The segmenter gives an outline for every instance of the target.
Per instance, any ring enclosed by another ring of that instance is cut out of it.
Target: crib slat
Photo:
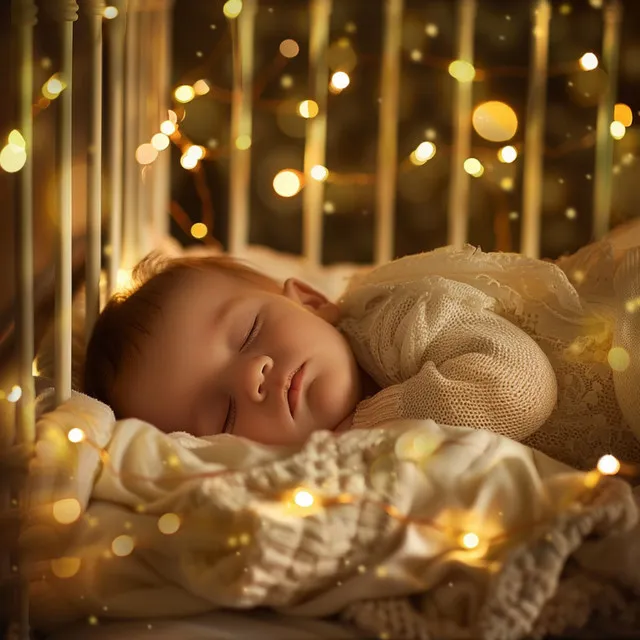
[[[377,264],[386,262],[394,257],[395,247],[395,212],[397,169],[398,104],[400,87],[400,72],[402,37],[403,0],[385,0],[384,37],[382,59],[381,100],[378,123],[377,174],[376,183],[376,195],[377,205],[376,210],[374,259]]]
[[[542,211],[542,183],[547,77],[549,37],[549,27],[551,8],[549,0],[537,0],[533,10],[532,53],[533,62],[530,69],[524,150],[521,252],[526,256],[536,258],[540,256],[541,215]]]
[[[18,504],[11,505],[10,495],[3,495],[0,511],[7,505],[10,511],[5,512],[0,527],[9,537],[9,545],[14,542],[12,522],[20,519],[20,510],[27,507],[28,497],[20,479],[16,482],[15,471],[25,471],[29,455],[35,439],[35,391],[32,370],[34,355],[34,260],[33,227],[33,120],[32,110],[34,73],[33,53],[34,29],[37,19],[37,8],[33,0],[12,0],[12,19],[17,38],[19,121],[20,131],[25,143],[26,161],[19,174],[18,203],[16,210],[16,265],[17,283],[16,328],[19,353],[18,383],[23,392],[16,406],[16,428],[15,439],[18,446],[10,449],[11,458],[2,464],[3,471],[10,476],[8,484],[19,496]],[[13,615],[18,627],[17,633],[20,640],[28,640],[30,631],[29,616],[28,583],[23,564],[17,555],[9,559],[9,566],[2,566],[0,573],[4,579],[14,563],[19,571],[12,576],[16,581],[19,609]]]
[[[451,162],[451,175],[448,204],[448,244],[460,248],[468,239],[470,177],[464,169],[464,162],[471,154],[473,83],[456,81],[454,103],[453,125],[454,135]],[[457,59],[473,65],[474,59],[474,31],[476,11],[476,0],[459,0],[457,11],[458,39]]]
[[[307,119],[304,162],[305,185],[303,193],[303,253],[310,263],[317,265],[322,262],[323,232],[323,214],[324,182],[311,178],[311,169],[317,165],[325,166],[326,148],[328,75],[328,46],[332,0],[313,0],[310,7],[309,16],[310,39],[309,50],[309,71],[311,98],[318,104],[318,114],[313,118]]]
[[[89,181],[88,190],[87,233],[86,284],[85,341],[89,340],[100,306],[101,239],[102,197],[102,115],[103,49],[103,38],[102,27],[105,4],[104,0],[92,0],[85,4],[90,24],[91,46],[91,115],[88,166]]]
[[[126,61],[124,98],[127,106],[124,119],[124,195],[122,249],[122,266],[129,269],[137,262],[139,245],[137,217],[143,213],[138,210],[138,193],[140,189],[140,167],[136,160],[135,154],[137,147],[142,141],[138,139],[139,131],[139,117],[138,107],[140,71],[141,67],[139,41],[140,0],[127,0],[127,15],[125,35],[125,57]]]
[[[56,302],[55,323],[55,399],[58,404],[67,400],[71,395],[72,339],[72,167],[73,160],[72,145],[73,47],[73,28],[77,15],[78,5],[72,0],[64,2],[51,2],[50,7],[55,19],[60,23],[61,61],[61,76],[66,86],[58,98],[57,162],[58,168],[59,200],[57,221],[56,255],[56,277],[55,298]]]
[[[257,6],[256,0],[245,0],[241,12],[237,18],[232,18],[231,30],[233,41],[233,85],[231,110],[230,163],[230,208],[229,249],[232,254],[240,254],[248,243],[249,225],[249,203],[251,166],[252,102],[254,58],[254,35]],[[238,148],[238,140],[244,143]]]
[[[604,25],[602,57],[602,64],[607,76],[607,83],[606,90],[601,94],[598,106],[596,138],[596,150],[594,192],[593,235],[596,239],[602,238],[609,230],[612,198],[613,163],[614,141],[610,133],[610,125],[614,118],[614,111],[616,99],[618,79],[620,36],[620,28],[623,10],[620,0],[610,0],[603,9]]]
[[[109,21],[107,47],[109,64],[108,87],[110,121],[109,142],[109,191],[110,195],[109,230],[109,253],[107,283],[107,295],[110,296],[116,291],[118,270],[121,266],[122,246],[123,186],[124,91],[124,63],[126,8],[126,0],[110,0],[112,5],[118,9],[118,16]]]

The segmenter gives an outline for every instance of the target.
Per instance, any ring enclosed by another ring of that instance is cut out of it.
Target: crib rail
[[[142,168],[135,152],[151,137],[167,114],[168,103],[172,0],[79,0],[80,6],[73,0],[12,0],[13,26],[17,46],[14,71],[18,89],[15,97],[27,160],[15,176],[17,189],[16,236],[18,281],[15,332],[19,353],[17,383],[22,395],[17,399],[10,448],[0,453],[0,472],[7,478],[0,505],[0,540],[13,548],[1,566],[0,585],[13,587],[18,605],[12,612],[16,638],[29,638],[27,578],[15,538],[17,525],[29,507],[24,478],[35,440],[33,359],[36,315],[41,309],[34,286],[33,239],[33,152],[34,30],[40,8],[55,18],[59,29],[62,91],[55,105],[58,118],[57,136],[58,190],[55,292],[55,374],[56,402],[63,402],[71,395],[72,230],[73,51],[76,20],[88,22],[91,42],[90,131],[87,214],[86,289],[86,334],[90,333],[99,310],[102,265],[105,261],[108,293],[117,288],[118,270],[136,262],[168,228],[169,155],[161,154],[155,162]],[[228,17],[233,46],[233,70],[230,173],[230,229],[228,244],[232,252],[241,253],[248,243],[249,226],[254,57],[254,33],[257,13],[263,8],[259,0],[244,0],[241,13]],[[394,257],[395,199],[398,163],[397,138],[404,0],[381,0],[375,4],[384,14],[376,186],[375,262],[383,262]],[[309,0],[310,96],[319,107],[319,116],[308,121],[304,155],[303,250],[308,262],[321,263],[324,186],[310,177],[312,168],[325,162],[327,134],[328,51],[332,0]],[[522,252],[533,257],[539,254],[545,96],[551,12],[550,0],[535,0],[532,4],[531,60],[524,159]],[[594,203],[595,236],[601,236],[608,229],[611,205],[612,143],[608,127],[613,118],[622,6],[620,0],[609,0],[604,7],[603,60],[609,69],[607,89],[601,99],[598,111]],[[471,150],[472,82],[456,81],[453,113],[454,131],[448,213],[448,241],[458,247],[468,239],[470,177],[462,167]],[[480,0],[457,0],[457,59],[473,65],[475,18]],[[109,194],[103,210],[102,192]],[[106,95],[107,113],[101,110]],[[8,343],[4,335],[0,347]]]

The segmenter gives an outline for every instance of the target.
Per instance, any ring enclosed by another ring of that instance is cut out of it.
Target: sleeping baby
[[[522,442],[575,467],[591,468],[602,454],[611,453],[623,460],[640,462],[639,401],[636,389],[638,317],[628,303],[636,295],[638,252],[631,249],[617,264],[617,275],[603,286],[611,295],[584,294],[556,264],[512,254],[486,253],[469,246],[459,250],[447,248],[400,259],[353,278],[337,304],[300,280],[288,279],[283,285],[228,256],[147,258],[134,270],[135,289],[111,298],[98,320],[88,347],[84,375],[84,392],[110,405],[118,418],[137,417],[167,432],[188,431],[197,436],[229,433],[266,444],[300,444],[312,431],[375,427],[395,418],[432,419],[441,424],[486,429]]]

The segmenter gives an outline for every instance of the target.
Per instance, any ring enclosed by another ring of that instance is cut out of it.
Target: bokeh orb
[[[516,134],[518,126],[518,120],[515,112],[508,104],[498,101],[489,101],[481,104],[474,110],[472,118],[473,126],[478,135],[487,140],[495,142],[502,142],[510,139]]]

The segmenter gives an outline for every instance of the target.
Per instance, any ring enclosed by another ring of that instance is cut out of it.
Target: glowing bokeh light
[[[461,60],[456,60],[451,62],[448,68],[449,74],[458,81],[467,83],[472,82],[475,77],[476,73],[474,66],[469,62]]]
[[[470,550],[474,549],[478,547],[480,542],[478,535],[472,532],[468,532],[460,537],[460,544],[465,548]]]
[[[241,12],[243,7],[243,3],[242,0],[228,0],[223,7],[223,12],[225,16],[230,19],[237,18]]]
[[[118,8],[114,6],[106,6],[103,11],[103,17],[108,20],[115,19],[119,14]]]
[[[9,134],[8,139],[8,144],[13,145],[21,149],[26,150],[26,141],[22,135],[17,129],[13,129]]]
[[[432,23],[430,23],[426,25],[425,30],[426,35],[432,38],[433,38],[437,37],[439,33],[439,29],[437,25]]]
[[[313,495],[309,491],[300,489],[295,492],[293,499],[294,503],[298,506],[303,508],[307,508],[312,506],[315,501]]]
[[[66,498],[53,502],[52,509],[54,519],[61,524],[70,524],[76,521],[81,516],[81,506],[78,500],[74,498]]]
[[[160,127],[160,131],[165,135],[169,136],[176,132],[176,125],[172,122],[170,120],[166,120],[161,123]]]
[[[199,96],[205,95],[210,92],[210,87],[207,81],[203,79],[199,79],[194,83],[193,88],[195,94]]]
[[[597,468],[600,473],[604,475],[615,475],[619,472],[620,468],[620,463],[616,457],[612,455],[608,454],[600,458],[597,464]]]
[[[236,138],[235,143],[236,148],[240,150],[247,150],[251,147],[252,143],[251,137],[247,134],[242,134]]]
[[[282,55],[287,58],[293,58],[299,54],[300,48],[298,44],[295,40],[291,39],[285,39],[280,43],[279,50]]]
[[[127,556],[131,554],[134,548],[134,542],[131,536],[125,534],[117,537],[113,540],[111,547],[112,551],[116,556],[123,557]]]
[[[85,438],[85,434],[83,430],[79,428],[75,427],[70,430],[67,435],[68,440],[73,443],[78,443],[82,442]]]
[[[180,162],[181,166],[185,169],[190,170],[194,169],[198,164],[198,159],[192,155],[186,153],[181,156]]]
[[[307,118],[314,118],[319,112],[319,106],[315,101],[311,100],[305,100],[300,102],[298,106],[298,112],[302,117]]]
[[[187,103],[194,99],[196,93],[193,87],[189,85],[181,85],[174,90],[174,96],[177,101],[181,103]]]
[[[330,173],[327,168],[321,165],[315,165],[310,169],[310,174],[313,179],[317,181],[325,181]]]
[[[205,148],[199,145],[191,145],[186,149],[185,153],[190,156],[196,158],[194,159],[199,160],[203,158],[205,154]]]
[[[498,152],[498,158],[500,162],[506,163],[510,163],[514,162],[517,158],[518,154],[516,148],[510,145],[508,145],[501,148]]]
[[[166,535],[170,535],[175,533],[179,530],[181,522],[179,516],[173,513],[167,513],[159,518],[158,523],[158,528],[160,532]]]
[[[577,215],[577,211],[574,207],[570,207],[565,210],[565,217],[570,220],[576,219]]]
[[[350,84],[350,80],[349,76],[346,72],[342,71],[338,71],[333,74],[331,78],[331,86],[335,89],[340,91],[345,89]]]
[[[191,236],[197,239],[202,239],[207,235],[208,231],[207,226],[201,222],[197,222],[192,225],[190,230]]]
[[[633,113],[631,109],[628,105],[621,103],[617,103],[614,108],[614,120],[622,123],[626,127],[630,127],[633,122]]]
[[[22,396],[22,391],[21,387],[17,385],[13,385],[11,391],[7,394],[6,398],[9,402],[14,403],[18,402]]]
[[[169,145],[170,141],[167,135],[163,133],[155,133],[151,140],[151,143],[154,148],[159,151],[165,150]]]
[[[21,170],[26,163],[27,155],[25,150],[13,144],[8,144],[0,150],[0,168],[8,173],[15,173]]]
[[[157,159],[158,155],[158,151],[152,144],[146,143],[142,143],[136,150],[135,154],[136,160],[139,164],[144,165],[148,165],[152,163]]]
[[[579,59],[579,63],[582,69],[589,71],[594,70],[598,67],[599,63],[598,57],[592,52],[587,52]]]
[[[612,370],[619,372],[623,372],[627,370],[630,364],[630,354],[623,347],[617,346],[610,349],[607,355],[607,360]]]
[[[60,579],[67,579],[72,577],[78,573],[81,565],[81,559],[77,557],[62,557],[51,560],[51,569],[53,574]]]
[[[482,164],[478,159],[474,158],[469,158],[464,161],[463,167],[466,172],[474,177],[480,177],[484,172],[484,168]]]
[[[288,169],[280,171],[274,178],[273,183],[274,190],[280,197],[293,197],[299,192],[302,187],[302,184],[298,172]]]
[[[618,121],[613,121],[610,125],[610,132],[612,137],[617,140],[621,139],[625,136],[626,132],[626,128],[624,124]]]
[[[508,105],[499,101],[489,101],[481,104],[474,110],[472,118],[473,126],[478,135],[487,140],[495,142],[500,142],[508,140],[514,136],[518,127],[518,120],[515,111]]]
[[[426,162],[434,157],[436,153],[436,147],[434,143],[429,141],[421,142],[415,150],[415,155],[418,160]]]
[[[57,74],[55,74],[50,78],[49,78],[42,88],[42,93],[44,97],[50,100],[56,99],[65,88],[66,84],[62,82]]]

